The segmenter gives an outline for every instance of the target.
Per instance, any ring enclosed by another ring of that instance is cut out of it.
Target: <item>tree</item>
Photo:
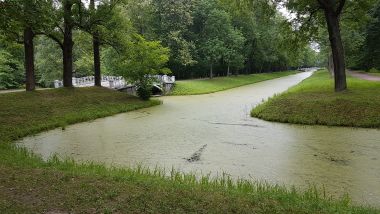
[[[94,68],[95,86],[101,86],[101,76],[100,57],[100,41],[99,32],[96,28],[96,25],[95,25],[92,33],[93,47],[93,52]],[[95,7],[95,0],[90,0],[90,9],[92,13],[95,13],[96,12]]]
[[[193,42],[188,39],[189,28],[193,23],[193,17],[191,16],[193,4],[193,0],[154,0],[153,3],[153,11],[155,19],[153,21],[153,25],[154,31],[157,36],[155,39],[161,40],[163,44],[171,49],[170,62],[173,66],[185,66],[192,65],[197,62],[193,58],[192,53],[194,46]]]
[[[301,25],[301,29],[308,29],[309,34],[316,29],[316,25],[320,23],[317,23],[322,20],[321,17],[318,17],[318,12],[322,12],[327,26],[334,65],[334,69],[335,91],[343,91],[347,88],[345,68],[346,68],[345,58],[343,44],[341,35],[340,24],[340,18],[344,8],[346,4],[346,0],[333,0],[335,1],[327,0],[290,0],[286,2],[288,8],[297,13],[297,22]]]
[[[5,0],[0,2],[0,13],[1,21],[0,25],[2,33],[11,40],[23,43],[24,47],[24,61],[26,81],[26,91],[33,91],[35,88],[35,80],[34,57],[34,37],[45,27],[44,24],[48,18],[46,7],[49,5],[49,1],[23,0]]]
[[[20,64],[20,62],[13,58],[13,57],[8,51],[4,50],[0,50],[0,89],[5,89],[16,88],[20,86],[20,80],[24,81],[24,77],[22,73],[22,64]]]
[[[50,87],[54,80],[61,79],[62,75],[62,51],[57,43],[53,41],[45,36],[42,36],[37,38],[35,42],[36,44],[36,51],[35,55],[36,65],[36,74],[37,82],[43,87]]]
[[[244,65],[245,60],[245,56],[243,54],[243,50],[244,44],[246,40],[240,31],[231,27],[226,38],[226,49],[223,56],[224,61],[227,63],[227,76],[231,74],[230,71],[230,67],[232,66],[237,68],[238,69],[242,68]]]
[[[374,8],[371,15],[372,15],[372,19],[367,26],[366,33],[365,44],[364,48],[365,52],[365,58],[364,56],[365,63],[364,63],[367,69],[375,68],[379,70],[380,70],[380,2],[379,0],[377,4]]]
[[[169,49],[162,46],[160,42],[154,41],[148,41],[139,35],[134,35],[132,41],[127,41],[124,45],[129,48],[124,50],[119,56],[114,58],[113,62],[113,67],[117,70],[116,72],[130,82],[134,83],[138,89],[138,94],[141,98],[145,100],[149,99],[153,80],[152,75],[161,74],[165,74],[170,73],[170,69],[164,68],[169,59]]]
[[[63,83],[64,87],[72,87],[73,67],[73,48],[74,44],[73,39],[73,29],[78,26],[82,15],[83,6],[81,0],[61,0],[52,2],[50,5],[50,10],[53,17],[52,21],[50,23],[50,30],[42,33],[54,40],[60,46],[62,50],[63,62]]]
[[[106,42],[103,34],[106,34],[110,32],[104,32],[107,24],[112,18],[116,6],[119,1],[98,0],[97,4],[95,4],[95,0],[90,0],[89,7],[86,13],[86,21],[80,23],[80,27],[85,31],[91,34],[92,38],[93,54],[93,58],[95,86],[101,86],[101,63],[100,46]],[[112,31],[111,29],[107,29],[108,31]]]
[[[217,9],[213,9],[208,16],[204,24],[203,29],[201,33],[202,39],[201,47],[202,53],[210,66],[210,72],[209,77],[213,78],[214,74],[213,73],[213,66],[226,55],[228,55],[227,38],[231,36],[232,28],[231,21],[228,13],[222,10]],[[231,58],[233,57],[227,56]]]
[[[222,59],[223,55],[226,51],[226,48],[224,42],[217,38],[213,38],[213,39],[206,40],[203,46],[202,50],[206,60],[209,63],[210,69],[209,77],[211,80],[214,76],[213,70],[214,66],[218,61]]]

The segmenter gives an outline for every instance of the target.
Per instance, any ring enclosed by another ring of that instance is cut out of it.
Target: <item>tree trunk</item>
[[[332,52],[334,68],[335,90],[337,92],[346,90],[347,88],[345,68],[344,50],[341,37],[340,31],[339,16],[332,12],[325,9],[325,15],[327,23],[327,25],[329,33],[329,38]]]
[[[73,86],[72,82],[73,72],[73,58],[72,51],[73,45],[72,36],[72,32],[69,32],[65,31],[65,33],[63,45],[63,83],[64,87],[71,87]]]
[[[228,63],[227,76],[230,76],[230,63]]]
[[[101,75],[100,56],[100,43],[99,32],[95,30],[93,33],[93,52],[94,68],[95,86],[97,86],[101,87]],[[95,5],[95,0],[90,0],[90,10],[94,13],[96,12]]]
[[[94,66],[94,72],[95,82],[95,86],[97,86],[101,87],[101,78],[100,53],[100,44],[99,37],[97,32],[95,32],[93,36],[93,42]]]
[[[63,52],[63,83],[64,87],[71,87],[73,86],[72,82],[73,70],[73,53],[72,55],[73,47],[72,30],[73,26],[71,14],[72,3],[70,1],[66,0],[64,2],[64,31]]]
[[[210,69],[210,79],[214,78],[213,77],[213,64],[211,64]]]
[[[35,79],[34,60],[34,44],[33,42],[34,34],[31,28],[27,26],[24,30],[24,39],[25,63],[24,61],[26,76],[26,91],[31,91],[35,90]]]

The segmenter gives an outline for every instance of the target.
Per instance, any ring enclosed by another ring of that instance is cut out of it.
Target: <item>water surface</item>
[[[304,126],[273,123],[249,117],[250,110],[264,99],[281,92],[307,78],[311,73],[307,72],[212,94],[206,95],[175,97],[162,97],[163,105],[70,126],[64,130],[58,129],[23,139],[20,144],[47,158],[55,153],[63,157],[67,156],[82,161],[95,161],[113,165],[132,166],[138,163],[152,167],[156,166],[169,168],[174,167],[184,172],[211,173],[215,175],[224,172],[235,178],[242,178],[264,180],[274,183],[306,187],[310,184],[323,185],[329,193],[339,197],[348,192],[355,202],[380,207],[380,130],[311,126]]]

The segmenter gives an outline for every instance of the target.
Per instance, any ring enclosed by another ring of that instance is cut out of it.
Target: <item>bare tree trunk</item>
[[[94,64],[94,68],[95,86],[101,87],[101,78],[100,51],[100,42],[99,33],[96,29],[93,33],[93,51],[94,57],[93,55]],[[94,13],[96,12],[95,5],[95,0],[90,0],[90,10]]]
[[[64,87],[71,87],[73,86],[72,82],[73,70],[73,53],[72,55],[73,48],[72,29],[73,23],[71,15],[72,15],[71,8],[72,10],[72,4],[69,0],[65,0],[64,3],[64,30],[63,51],[63,83]]]
[[[64,87],[71,87],[73,86],[72,82],[73,72],[73,59],[72,52],[73,44],[72,37],[72,33],[70,32],[65,31],[65,33],[63,45],[63,83]]]
[[[230,63],[228,63],[227,76],[228,76],[232,75],[230,73]]]
[[[24,30],[24,43],[25,59],[24,66],[25,64],[26,82],[26,91],[31,91],[35,90],[35,79],[34,60],[34,44],[33,42],[34,34],[31,28],[27,26]]]
[[[100,44],[99,37],[97,32],[95,32],[93,36],[93,42],[94,66],[94,72],[95,82],[95,86],[97,86],[101,87],[101,74],[100,49]]]
[[[337,92],[346,90],[347,88],[345,68],[345,65],[344,50],[341,37],[339,19],[339,15],[338,15],[334,12],[329,11],[325,8],[325,18],[326,16],[327,25],[329,33],[329,38],[332,52],[334,68],[335,91]]]

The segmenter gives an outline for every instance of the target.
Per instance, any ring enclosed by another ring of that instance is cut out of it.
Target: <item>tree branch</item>
[[[61,48],[62,50],[63,48],[63,43],[59,38],[54,35],[50,33],[45,33],[41,32],[40,35],[44,35],[48,37],[57,43]]]

